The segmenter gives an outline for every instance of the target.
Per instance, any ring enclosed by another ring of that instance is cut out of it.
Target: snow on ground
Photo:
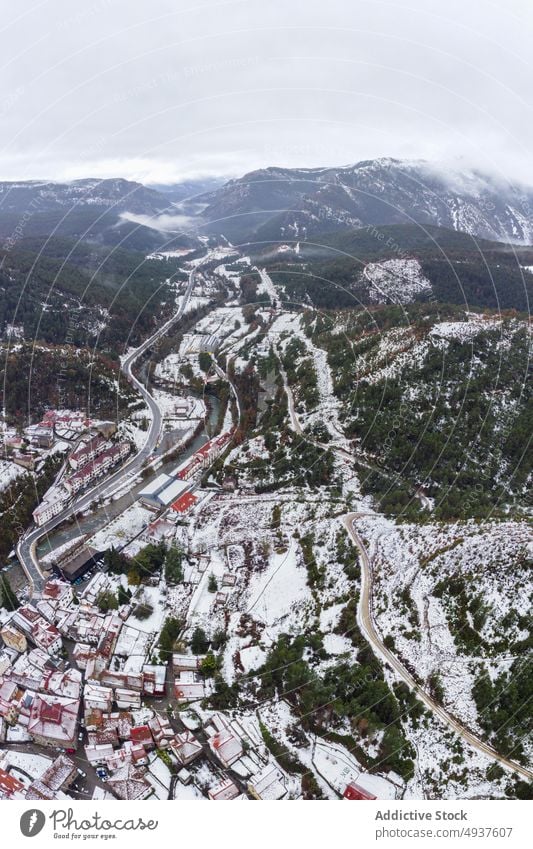
[[[0,492],[7,488],[16,478],[26,473],[26,470],[14,463],[6,460],[0,460]]]
[[[183,379],[180,370],[183,364],[183,358],[177,353],[171,353],[164,358],[161,362],[158,362],[155,368],[155,377],[161,380],[174,383],[179,382]]]
[[[165,596],[166,592],[164,583],[163,582],[156,586],[143,586],[134,598],[135,604],[141,603],[152,608],[152,613],[146,619],[138,619],[133,612],[129,617],[126,623],[130,628],[135,629],[146,634],[153,634],[159,632],[162,626],[165,616]]]
[[[491,318],[490,320],[482,316],[475,316],[466,321],[444,322],[439,323],[433,326],[430,332],[430,336],[445,339],[456,339],[462,342],[468,342],[475,338],[481,332],[502,327],[502,321]]]
[[[291,726],[298,725],[298,721],[292,713],[288,704],[283,700],[274,700],[261,706],[258,711],[259,719],[267,728],[277,742],[293,757],[306,767],[310,773],[314,775],[325,799],[335,799],[339,798],[339,793],[320,772],[315,763],[315,738],[302,732],[302,738],[297,747],[290,737]],[[300,793],[298,785],[294,778],[287,781],[290,796],[294,798]]]
[[[264,268],[262,270],[257,269],[261,279],[261,283],[258,285],[257,290],[258,294],[265,293],[269,296],[271,303],[275,305],[279,302],[279,297],[274,284],[272,280]]]
[[[189,396],[178,396],[172,393],[159,389],[153,389],[152,394],[161,410],[164,419],[171,422],[175,428],[188,429],[194,424],[205,417],[206,411],[205,403],[202,399]],[[189,406],[186,414],[184,416],[182,405],[185,400]]]
[[[313,762],[318,772],[341,796],[349,783],[355,782],[362,787],[380,799],[393,799],[398,798],[399,788],[385,777],[368,773],[362,771],[361,766],[354,756],[344,747],[317,737],[313,754]]]
[[[405,369],[422,364],[430,348],[430,343],[426,340],[417,341],[411,327],[404,328],[394,328],[377,336],[377,344],[369,351],[364,354],[355,356],[354,369],[356,380],[364,380],[368,383],[376,383],[382,380],[399,380]]]
[[[374,302],[381,303],[391,300],[395,303],[406,304],[414,300],[418,295],[431,292],[431,282],[424,276],[420,263],[415,259],[393,259],[378,263],[369,263],[364,270],[364,276],[370,284],[369,296]]]
[[[307,573],[300,556],[297,556],[296,543],[291,539],[288,551],[283,553],[270,555],[266,571],[252,577],[249,587],[246,611],[265,622],[267,627],[264,635],[273,642],[281,632],[286,632],[296,627],[299,619],[303,623],[312,601],[307,581]],[[286,628],[290,621],[291,629]]]
[[[509,779],[508,773],[500,779],[488,780],[486,776],[488,770],[495,762],[464,743],[449,728],[445,727],[431,715],[426,715],[417,729],[410,728],[408,736],[416,751],[415,774],[408,783],[403,800],[432,799],[439,800],[492,798],[496,799],[505,797],[504,789]]]
[[[137,534],[153,520],[153,513],[137,503],[134,503],[118,516],[97,532],[88,540],[88,544],[102,551],[112,546],[117,547],[123,546],[127,541]]]
[[[527,550],[533,536],[526,523],[514,522],[477,524],[473,521],[447,525],[396,525],[392,522],[377,516],[359,518],[356,525],[368,543],[373,559],[374,582],[374,612],[377,626],[383,637],[389,635],[394,638],[395,653],[427,682],[431,674],[437,674],[444,689],[444,706],[479,734],[478,714],[471,690],[480,670],[480,657],[494,676],[506,670],[513,659],[482,648],[474,655],[468,654],[454,638],[458,629],[453,624],[453,608],[447,591],[439,597],[433,592],[440,581],[459,576],[465,580],[469,597],[473,598],[480,592],[486,615],[485,622],[479,633],[488,648],[500,641],[525,639],[526,634],[517,627],[502,624],[509,614],[526,616],[533,586],[526,568]]]
[[[148,434],[147,430],[137,424],[132,418],[120,422],[118,426],[118,433],[121,440],[123,439],[133,443],[136,452],[140,451],[146,442]],[[147,422],[151,419],[151,414],[146,409],[146,416]]]

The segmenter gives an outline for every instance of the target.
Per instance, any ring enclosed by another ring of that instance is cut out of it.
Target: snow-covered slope
[[[321,231],[346,227],[408,223],[430,224],[463,231],[480,237],[518,243],[533,242],[532,189],[500,181],[482,173],[452,171],[420,161],[411,162],[385,158],[360,162],[354,165],[339,168],[297,169],[269,168],[249,173],[204,196],[207,207],[203,216],[219,231],[250,233],[265,225],[271,238],[302,238]]]

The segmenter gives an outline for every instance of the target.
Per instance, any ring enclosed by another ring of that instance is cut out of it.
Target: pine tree
[[[119,606],[126,605],[130,603],[131,595],[131,591],[125,590],[123,586],[119,585],[117,593],[117,599]]]
[[[191,644],[191,649],[193,654],[197,655],[206,653],[209,646],[209,642],[207,636],[205,632],[201,627],[197,627],[193,633]]]
[[[20,602],[16,594],[13,590],[7,577],[3,575],[1,583],[1,593],[2,606],[9,611],[14,611],[20,607]]]
[[[180,549],[175,546],[172,546],[167,553],[165,561],[165,575],[167,582],[173,584],[182,583],[184,575],[182,564],[182,553]]]

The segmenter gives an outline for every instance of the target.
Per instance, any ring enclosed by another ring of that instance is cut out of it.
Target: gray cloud
[[[0,179],[126,176],[146,182],[166,182],[207,174],[235,175],[264,165],[335,165],[378,156],[456,160],[529,181],[528,162],[533,140],[530,93],[533,11],[530,0],[512,0],[504,6],[485,0],[367,0],[235,0],[208,2],[196,0],[87,0],[81,7],[68,0],[44,0],[21,12],[8,0],[1,0],[2,58],[0,62]]]

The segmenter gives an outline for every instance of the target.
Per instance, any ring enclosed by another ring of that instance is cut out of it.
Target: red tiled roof
[[[16,778],[4,770],[0,768],[0,792],[11,795],[24,790],[24,785]]]
[[[61,704],[42,702],[40,706],[39,715],[40,720],[59,724],[62,717]]]
[[[144,725],[131,728],[130,735],[131,740],[134,742],[140,743],[148,741],[148,742],[152,742],[152,735],[148,725]]]
[[[357,784],[353,782],[347,786],[344,793],[344,799],[353,800],[375,800],[377,796],[375,796]]]
[[[190,492],[186,492],[179,497],[171,506],[173,510],[180,513],[184,513],[197,501],[197,497]]]

